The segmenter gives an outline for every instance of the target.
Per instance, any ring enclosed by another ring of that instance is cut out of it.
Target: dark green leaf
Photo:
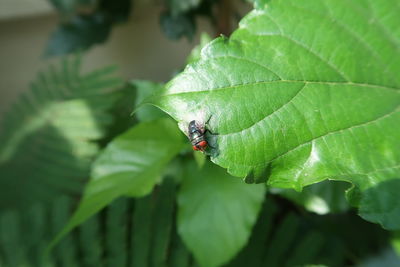
[[[68,1],[52,0],[53,5],[60,11],[61,19],[61,23],[51,35],[45,52],[45,56],[53,56],[62,55],[74,52],[85,50],[96,44],[102,43],[106,41],[114,24],[121,22],[126,21],[130,12],[131,0],[117,0],[113,1],[103,0],[76,0]]]
[[[52,208],[52,215],[50,219],[51,223],[51,228],[54,235],[62,228],[64,224],[68,219],[70,215],[71,206],[72,202],[70,198],[66,197],[60,197],[53,203]],[[56,260],[59,260],[65,264],[65,266],[77,266],[77,250],[75,245],[73,241],[74,241],[73,236],[69,235],[55,248],[53,254]]]
[[[107,255],[106,266],[110,267],[119,266],[127,266],[127,256],[128,240],[126,237],[128,233],[127,230],[127,219],[129,204],[128,206],[129,200],[125,198],[121,198],[113,202],[108,208],[106,214],[106,229],[105,245],[106,249],[105,253]]]
[[[149,266],[149,261],[151,246],[151,234],[152,236],[151,227],[152,215],[154,210],[153,195],[150,195],[145,197],[137,199],[135,202],[135,209],[133,215],[133,226],[132,224],[133,232],[131,238],[132,247],[131,252],[132,256],[132,260],[131,267]]]
[[[151,266],[156,267],[161,267],[166,266],[167,262],[168,252],[168,244],[169,246],[172,230],[172,226],[174,219],[174,212],[176,192],[176,185],[172,179],[166,179],[163,185],[157,193],[157,201],[156,205],[157,209],[157,212],[153,214],[152,220],[153,224],[152,235],[153,235],[152,242],[152,254],[150,260]]]
[[[194,255],[198,262],[202,266],[218,266],[230,260],[246,243],[250,235],[253,226],[256,220],[265,195],[265,189],[263,185],[246,185],[239,179],[235,179],[229,175],[222,169],[208,163],[201,170],[192,162],[186,168],[186,174],[182,181],[182,186],[178,196],[178,232],[189,249]]]
[[[388,233],[377,226],[365,221],[351,213],[347,213],[323,215],[317,215],[306,212],[301,214],[293,212],[293,207],[285,200],[269,195],[267,198],[248,244],[233,261],[226,265],[226,267],[236,267],[249,266],[253,267],[276,266],[357,266],[364,259],[372,254],[381,253],[388,245]]]
[[[94,15],[90,16],[76,16],[67,23],[62,24],[51,34],[45,53],[46,56],[55,56],[67,54],[88,49],[93,45],[102,43],[106,40],[110,33],[112,25],[106,21],[104,16],[100,15]]]
[[[173,40],[177,40],[184,36],[191,40],[192,40],[195,33],[196,28],[195,23],[193,17],[189,15],[181,14],[174,16],[169,13],[163,13],[160,17],[160,22],[161,28],[164,34],[169,38]]]
[[[211,150],[212,161],[225,168],[233,175],[246,178],[248,182],[266,182],[272,186],[300,190],[305,186],[328,179],[352,182],[355,189],[348,196],[352,203],[362,205],[361,216],[391,229],[400,228],[400,217],[389,214],[399,201],[392,197],[380,197],[380,207],[369,205],[379,184],[399,177],[400,163],[400,75],[400,36],[398,15],[399,9],[394,0],[382,1],[368,1],[362,6],[347,0],[299,0],[283,1],[273,1],[262,10],[255,10],[242,20],[239,27],[230,38],[218,38],[203,49],[201,59],[187,67],[183,73],[170,82],[162,92],[151,100],[183,125],[194,119],[206,121],[211,117],[208,127],[215,135],[215,148]]]
[[[177,252],[175,243],[171,248],[171,233],[173,238],[177,238],[174,229],[175,225],[174,222],[176,189],[176,185],[172,179],[165,179],[162,185],[158,187],[154,190],[152,195],[142,198],[136,200],[133,221],[132,246],[132,261],[130,266],[137,267],[148,266],[146,267],[178,266],[176,265],[167,265],[167,259],[172,254],[178,253],[179,255],[186,256],[182,252],[183,248],[181,246]],[[182,267],[189,267],[187,264]]]
[[[79,231],[79,241],[81,253],[83,255],[81,259],[84,266],[101,266],[103,249],[102,244],[103,244],[102,240],[102,236],[100,230],[100,225],[98,217],[92,217],[80,226]]]

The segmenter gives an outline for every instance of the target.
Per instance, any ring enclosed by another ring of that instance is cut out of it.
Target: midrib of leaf
[[[187,94],[193,95],[194,94],[209,94],[214,91],[225,90],[234,90],[238,88],[253,85],[267,84],[286,83],[303,83],[303,86],[286,102],[276,109],[271,113],[264,115],[264,117],[257,121],[252,123],[250,126],[233,131],[230,131],[226,133],[220,131],[218,134],[220,137],[238,134],[242,134],[246,131],[251,131],[251,128],[255,126],[259,123],[267,119],[274,114],[291,103],[291,101],[299,95],[308,84],[333,85],[343,85],[358,86],[368,88],[376,88],[382,90],[389,90],[400,94],[399,88],[365,83],[343,82],[322,81],[282,80],[275,81],[263,81],[246,83],[223,87],[216,88],[212,90],[208,90],[189,92],[183,92],[167,94],[163,95],[163,97],[168,97]],[[349,130],[353,127],[363,126],[364,124],[368,124],[373,122],[376,120],[383,119],[386,115],[390,115],[397,112],[399,106],[396,106],[393,110],[386,114],[380,115],[379,117],[354,125],[330,131],[324,134],[307,141],[303,144],[307,144],[314,140],[325,136],[329,134],[348,129]],[[190,112],[200,106],[208,100],[209,96],[206,96],[195,106],[188,110]],[[272,159],[273,160],[279,157],[277,157]],[[291,151],[287,151],[285,154]]]
[[[237,84],[229,86],[222,87],[218,87],[210,89],[194,91],[182,91],[175,93],[168,93],[163,95],[163,97],[175,96],[188,94],[192,95],[197,94],[208,94],[213,91],[225,90],[236,89],[241,87],[245,87],[251,85],[267,84],[280,83],[301,83],[310,84],[333,85],[352,85],[365,87],[369,87],[378,88],[386,90],[393,90],[399,93],[400,87],[394,87],[382,85],[366,83],[361,83],[345,81],[346,82],[330,81],[322,81],[300,80],[285,80],[273,80],[252,82]]]

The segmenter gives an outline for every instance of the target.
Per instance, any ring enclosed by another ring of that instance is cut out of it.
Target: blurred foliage
[[[363,258],[375,253],[383,252],[387,247],[388,233],[375,225],[364,221],[351,212],[341,214],[317,215],[310,213],[297,213],[294,205],[279,197],[268,197],[248,244],[228,266],[232,267],[247,266],[306,266],[310,265],[337,266],[352,266],[356,264]]]
[[[51,246],[55,243],[71,230],[110,203],[115,199],[122,196],[141,197],[150,193],[155,185],[161,181],[162,174],[168,164],[181,150],[186,145],[175,123],[170,119],[163,118],[155,121],[139,123],[110,142],[106,147],[98,156],[96,160],[92,165],[91,178],[87,184],[79,206],[67,224],[53,242]]]
[[[60,19],[60,23],[51,35],[45,51],[45,56],[57,56],[86,50],[97,44],[101,44],[107,40],[114,25],[127,21],[130,15],[134,1],[132,0],[116,0],[112,1],[102,0],[49,0],[53,7],[58,11]],[[160,27],[164,34],[170,39],[175,40],[185,37],[192,40],[196,32],[196,18],[200,16],[207,17],[210,21],[215,22],[215,12],[212,10],[219,0],[165,0],[164,5],[164,10],[160,15]]]
[[[63,225],[74,204],[70,198],[60,197],[49,206],[41,204],[34,205],[26,213],[18,213],[14,211],[4,212],[0,215],[0,261],[5,266],[123,266],[142,267],[146,266],[185,267],[198,266],[177,233],[177,227],[174,214],[178,211],[175,201],[178,188],[176,182],[166,178],[162,185],[156,187],[152,194],[139,199],[120,198],[96,215],[77,228],[53,250],[49,257],[44,258],[42,252],[49,240]],[[389,234],[376,225],[364,221],[351,212],[345,214],[320,216],[309,213],[299,214],[291,203],[279,197],[269,196],[264,204],[252,235],[246,247],[225,267],[235,267],[250,266],[254,267],[269,266],[304,266],[308,263],[329,266],[351,266],[366,258],[362,266],[380,266],[370,264],[378,257],[391,257],[392,261],[398,259],[394,254],[387,255]]]
[[[196,19],[199,17],[204,17],[208,18],[211,22],[215,22],[215,12],[212,12],[219,0],[165,0],[166,10],[160,16],[160,22],[161,28],[163,32],[169,39],[176,40],[185,37],[190,40],[192,40],[196,32]]]
[[[160,20],[161,28],[163,32],[168,38],[173,40],[177,40],[184,36],[191,40],[193,39],[196,30],[194,18],[190,16],[186,16],[182,14],[177,15],[173,16],[168,13],[165,13],[160,16]]]
[[[74,52],[85,50],[96,44],[102,43],[106,41],[111,31],[113,25],[127,20],[131,10],[131,0],[115,0],[111,1],[105,0],[49,0],[58,11],[61,19],[60,24],[50,36],[45,53],[46,56],[53,56],[62,55]]]
[[[302,192],[298,192],[292,189],[270,188],[270,192],[274,194],[278,194],[294,202],[303,207],[309,211],[314,212],[321,215],[331,213],[338,213],[347,211],[350,207],[344,196],[343,192],[349,189],[350,185],[346,182],[330,181],[324,181],[319,183],[308,186],[303,189]]]
[[[92,159],[99,152],[99,147],[94,141],[104,138],[107,134],[107,128],[114,121],[109,111],[120,96],[115,90],[121,84],[121,80],[113,76],[113,68],[106,68],[82,75],[80,71],[80,56],[73,59],[64,59],[59,67],[52,66],[45,72],[40,73],[36,81],[32,83],[31,90],[22,95],[19,99],[10,109],[2,121],[2,131],[0,135],[0,142],[3,144],[0,149],[0,187],[3,191],[0,195],[0,205],[1,209],[22,208],[30,205],[36,201],[50,201],[60,194],[64,194],[78,196],[89,174]]]

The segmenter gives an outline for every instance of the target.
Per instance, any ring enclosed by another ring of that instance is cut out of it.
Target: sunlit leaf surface
[[[169,83],[164,91],[150,101],[167,112],[183,125],[194,119],[205,122],[209,119],[208,129],[215,134],[215,143],[210,151],[213,162],[227,169],[233,175],[246,178],[248,182],[266,182],[272,186],[299,190],[303,187],[329,178],[351,182],[356,187],[347,195],[352,204],[361,206],[360,213],[362,217],[391,229],[400,228],[400,216],[390,216],[396,213],[392,207],[400,207],[400,198],[393,197],[392,193],[400,190],[399,184],[396,179],[400,177],[400,74],[400,21],[398,17],[400,6],[393,0],[355,2],[342,0],[316,1],[304,0],[278,1],[271,1],[264,9],[254,10],[241,21],[240,26],[229,39],[221,37],[215,40],[203,49],[200,60],[188,65],[183,73]],[[379,203],[374,202],[379,195]]]

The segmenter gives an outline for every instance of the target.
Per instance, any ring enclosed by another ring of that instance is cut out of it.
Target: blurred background
[[[118,65],[117,73],[125,79],[145,79],[157,81],[167,81],[174,71],[181,68],[191,50],[198,43],[200,32],[213,32],[210,22],[205,18],[197,17],[197,28],[196,35],[190,40],[183,38],[172,40],[165,35],[160,27],[160,14],[167,9],[164,1],[146,0],[136,0],[130,5],[127,20],[114,26],[104,43],[94,44],[83,57],[83,71],[91,70],[99,66]],[[49,0],[0,0],[0,51],[1,55],[0,68],[1,77],[0,82],[0,114],[4,112],[21,92],[28,89],[30,83],[36,76],[37,72],[49,64],[50,58],[45,56],[45,50],[51,34],[57,29],[61,19],[60,15]],[[79,1],[66,1],[53,1],[67,4]],[[91,1],[81,1],[84,4]]]

